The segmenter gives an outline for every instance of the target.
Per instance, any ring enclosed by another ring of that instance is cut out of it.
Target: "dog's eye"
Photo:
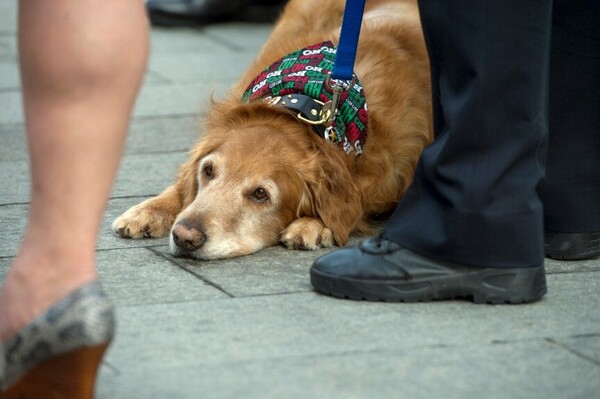
[[[252,194],[253,199],[254,199],[259,202],[264,202],[268,200],[269,199],[267,191],[263,188],[261,187],[257,187]]]
[[[205,164],[203,168],[203,172],[204,176],[208,179],[212,179],[213,175],[213,168],[212,164]]]

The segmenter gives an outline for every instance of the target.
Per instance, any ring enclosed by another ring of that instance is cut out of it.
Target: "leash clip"
[[[352,88],[355,84],[357,79],[354,73],[351,80],[334,79],[331,77],[331,73],[329,73],[324,84],[332,90],[332,100],[325,104],[323,110],[325,114],[325,110],[329,114],[327,122],[330,123],[334,121],[337,114],[338,109],[342,94],[345,91],[347,91]]]

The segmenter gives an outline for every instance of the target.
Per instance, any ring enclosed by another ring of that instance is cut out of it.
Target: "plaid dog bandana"
[[[334,94],[328,82],[328,78],[333,66],[336,53],[336,49],[329,40],[291,53],[280,59],[264,70],[249,84],[243,95],[242,100],[248,102],[259,100],[270,100],[292,94],[302,94],[324,103],[331,101]],[[325,129],[325,138],[341,146],[347,154],[355,152],[357,156],[361,154],[367,136],[368,114],[364,91],[360,83],[357,79],[348,89],[342,92],[336,114],[331,125]]]

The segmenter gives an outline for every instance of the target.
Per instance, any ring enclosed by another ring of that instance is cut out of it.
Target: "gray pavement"
[[[99,274],[117,309],[118,333],[102,365],[96,396],[103,399],[253,398],[600,398],[600,260],[577,262],[547,261],[549,294],[539,303],[515,306],[475,305],[466,301],[413,304],[393,304],[344,301],[315,294],[308,280],[308,270],[313,259],[326,251],[302,252],[273,247],[251,256],[221,261],[195,261],[170,257],[165,239],[136,241],[117,239],[109,228],[111,220],[132,205],[159,192],[173,180],[175,170],[198,135],[196,126],[212,90],[221,95],[252,59],[270,32],[271,25],[238,23],[218,25],[203,29],[152,29],[152,58],[133,118],[126,154],[106,212],[97,251]],[[29,198],[28,160],[25,144],[16,48],[16,0],[0,0],[0,281],[3,280],[24,229]]]

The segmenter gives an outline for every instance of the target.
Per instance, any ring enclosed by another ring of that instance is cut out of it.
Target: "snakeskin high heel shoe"
[[[115,325],[112,305],[103,291],[99,282],[95,281],[81,287],[54,305],[44,314],[38,317],[20,331],[9,342],[0,344],[0,399],[16,398],[93,398],[96,374],[104,352],[114,334]]]

